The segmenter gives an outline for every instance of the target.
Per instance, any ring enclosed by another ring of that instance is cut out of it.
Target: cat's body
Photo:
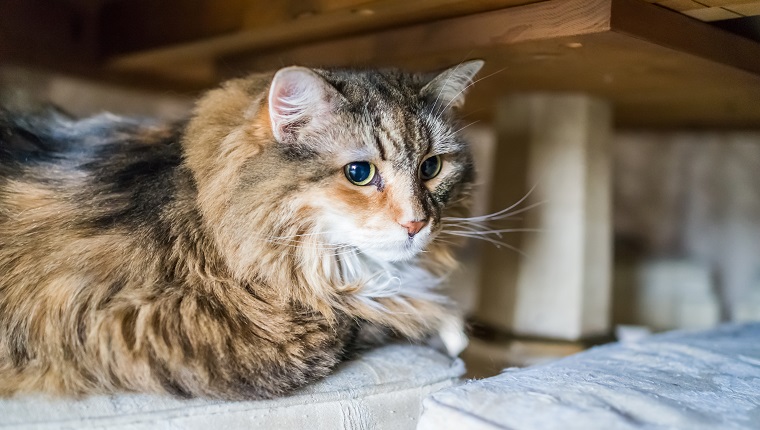
[[[453,131],[447,104],[456,103],[481,63],[472,63],[430,79],[398,73],[313,71],[299,68],[233,81],[203,97],[187,124],[161,125],[104,115],[77,122],[58,114],[33,117],[0,114],[0,395],[39,391],[67,394],[105,393],[124,390],[226,398],[261,398],[279,395],[321,377],[360,344],[367,331],[381,330],[418,340],[434,331],[450,314],[433,288],[452,263],[447,249],[433,240],[442,212],[459,209],[473,175],[469,152]],[[379,172],[371,185],[362,187],[349,182],[343,167],[356,160],[370,160]],[[440,177],[417,182],[420,161],[431,154],[441,154]]]

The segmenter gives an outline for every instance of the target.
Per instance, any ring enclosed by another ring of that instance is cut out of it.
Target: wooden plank
[[[466,114],[482,119],[496,96],[522,91],[582,91],[614,102],[616,123],[625,127],[707,127],[760,128],[760,113],[757,108],[757,102],[760,98],[760,76],[749,73],[614,32],[605,33],[525,43],[494,51],[475,52],[471,55],[486,57],[486,67],[482,75],[496,74],[475,85],[468,99]],[[571,44],[581,44],[580,48],[567,48]]]
[[[132,52],[180,43],[184,43],[240,31],[243,27],[243,21],[246,4],[246,0],[160,0],[111,0],[107,1],[99,0],[100,5],[97,16],[99,31],[95,38],[99,48],[100,58],[107,58],[117,54]]]
[[[704,5],[694,0],[664,0],[656,2],[659,6],[678,11],[682,11],[693,10],[697,9],[704,8]]]
[[[725,20],[739,18],[743,16],[739,14],[722,7],[712,7],[710,8],[706,8],[684,11],[684,15],[707,22]]]
[[[760,1],[755,3],[747,4],[733,4],[725,6],[724,8],[743,16],[756,16],[760,15]]]
[[[756,0],[645,0],[651,3],[681,12],[686,15],[704,21],[714,21],[732,19],[742,16],[753,16],[760,15],[760,1]]]
[[[685,16],[670,13],[666,13],[651,5],[641,3],[635,0],[612,0],[611,26],[614,32],[650,42],[658,46],[670,48],[682,53],[692,55],[718,63],[747,70],[756,73],[760,73],[760,43],[729,33],[690,19]]]
[[[428,22],[437,4],[483,4],[461,0],[428,0],[420,2],[415,16],[421,23],[396,27],[390,20],[382,24],[395,27],[367,32],[373,24],[356,24],[362,20],[368,21],[378,16],[351,13],[361,7],[378,7],[386,2],[371,0],[326,0],[329,10],[272,27],[202,42],[111,62],[104,68],[93,68],[75,61],[66,69],[82,75],[124,83],[159,84],[170,90],[212,86],[220,79],[258,70],[268,70],[295,63],[317,66],[392,66],[429,70],[479,56],[487,62],[481,77],[495,74],[476,84],[466,106],[471,117],[488,120],[495,98],[520,90],[582,91],[614,101],[618,124],[629,126],[760,127],[760,112],[755,105],[759,98],[760,44],[647,2],[632,0],[552,0]],[[353,20],[341,27],[346,33],[319,35],[323,27],[337,23],[346,12],[352,14]],[[36,52],[34,44],[20,45],[19,51]],[[518,4],[521,0],[500,0],[502,5]],[[0,26],[0,35],[9,28]],[[0,9],[11,3],[0,2]],[[487,1],[486,7],[498,6]]]
[[[634,0],[555,0],[546,2],[375,33],[225,58],[221,61],[230,75],[252,70],[265,70],[289,64],[320,66],[397,66],[425,70],[446,66],[470,58],[484,58],[487,64],[480,77],[487,77],[474,86],[466,104],[467,114],[472,118],[489,120],[495,98],[518,91],[582,91],[614,102],[617,123],[622,126],[739,127],[760,127],[760,110],[756,107],[760,96],[760,45],[751,41],[657,6]]]
[[[342,37],[363,34],[384,29],[489,11],[538,2],[544,0],[408,0],[342,0],[342,8],[335,4],[335,0],[312,2],[292,0],[283,2],[252,2],[247,10],[245,19],[246,27],[238,33],[165,49],[161,49],[113,59],[110,65],[112,69],[128,70],[170,68],[177,62],[187,62],[189,58],[198,61],[206,61],[243,52],[265,51],[287,46],[310,43]]]
[[[610,0],[562,0],[534,4],[491,12],[422,24],[355,37],[328,41],[319,43],[301,44],[289,49],[240,54],[238,58],[250,57],[249,68],[260,69],[295,62],[310,64],[328,63],[332,65],[392,65],[404,60],[437,54],[443,51],[459,51],[464,53],[482,48],[491,48],[511,45],[521,42],[609,31]],[[223,60],[234,63],[236,58],[232,57]]]
[[[354,65],[359,64],[377,65],[394,64],[398,61],[442,52],[476,50],[483,48],[493,49],[523,42],[609,32],[618,33],[726,65],[760,73],[760,45],[744,38],[711,27],[683,16],[665,11],[637,0],[556,0],[535,4],[379,32],[367,35],[315,43],[299,44],[290,49],[264,50],[227,57],[224,61],[234,63],[239,58],[249,58],[248,64],[254,69],[270,68],[297,61],[306,64]]]
[[[542,0],[418,0],[414,1],[402,0],[322,0],[318,1],[286,0],[277,2],[250,2],[246,10],[245,29],[258,33],[256,40],[268,39],[274,41],[274,34],[279,38],[303,42],[349,34],[360,33],[453,17],[533,3]],[[266,31],[272,31],[272,36],[264,37]]]
[[[117,54],[206,38],[242,29],[242,13],[246,0],[161,0],[107,0],[52,2],[42,0],[0,1],[0,41],[7,51],[6,60],[17,59],[44,64],[60,63],[64,66],[71,63],[86,61],[94,67],[105,58]]]
[[[730,5],[743,4],[760,4],[760,1],[756,0],[699,0],[699,3],[703,5],[702,7],[717,7]]]
[[[150,55],[131,57],[123,61],[134,69],[139,64],[150,70],[162,65],[170,68],[178,62],[187,64],[191,58],[196,62],[245,49],[263,49],[290,43],[300,43],[479,12],[534,2],[541,0],[417,0],[340,0],[257,2],[242,0],[84,0],[54,3],[42,0],[0,2],[0,41],[14,50],[8,50],[9,57],[45,64],[57,62],[65,65],[86,59],[93,68],[101,61],[120,55],[148,50]],[[180,45],[179,49],[166,48],[167,45]]]

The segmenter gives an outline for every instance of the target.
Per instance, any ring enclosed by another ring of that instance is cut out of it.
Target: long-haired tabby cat
[[[433,289],[453,263],[446,245],[436,240],[443,215],[462,209],[474,174],[469,150],[456,131],[452,110],[463,102],[463,94],[483,63],[473,60],[429,76],[389,71],[320,70],[289,66],[271,74],[230,81],[202,98],[187,123],[165,125],[105,115],[77,121],[55,112],[40,117],[0,113],[0,396],[37,391],[75,395],[124,391],[155,392],[234,399],[275,397],[325,375],[370,332],[384,331],[417,340],[435,331],[449,316],[448,306]]]

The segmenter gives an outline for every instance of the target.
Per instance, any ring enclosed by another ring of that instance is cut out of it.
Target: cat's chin
[[[402,262],[412,260],[419,253],[413,252],[402,252],[380,251],[372,251],[363,253],[368,257],[375,260],[379,261],[390,262]]]
[[[413,260],[416,257],[423,251],[424,247],[418,245],[407,241],[405,244],[395,247],[374,248],[366,249],[361,249],[361,252],[368,257],[377,261],[392,262],[401,262]]]

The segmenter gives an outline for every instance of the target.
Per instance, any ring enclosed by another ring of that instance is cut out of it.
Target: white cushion
[[[344,363],[332,375],[285,398],[263,401],[228,402],[199,399],[181,400],[165,396],[137,395],[95,396],[79,400],[52,399],[40,396],[26,396],[0,400],[0,429],[93,429],[97,428],[120,429],[210,429],[215,430],[247,428],[277,429],[281,428],[306,429],[363,429],[376,428],[415,429],[421,408],[422,399],[430,393],[457,383],[464,370],[462,362],[425,347],[406,345],[388,345],[368,352],[355,360]]]
[[[425,400],[419,430],[465,429],[722,429],[760,429],[760,324],[724,326],[714,330],[702,332],[676,332],[659,335],[634,343],[616,344],[599,347],[555,362],[526,369],[508,369],[498,376],[465,384],[437,392]]]

